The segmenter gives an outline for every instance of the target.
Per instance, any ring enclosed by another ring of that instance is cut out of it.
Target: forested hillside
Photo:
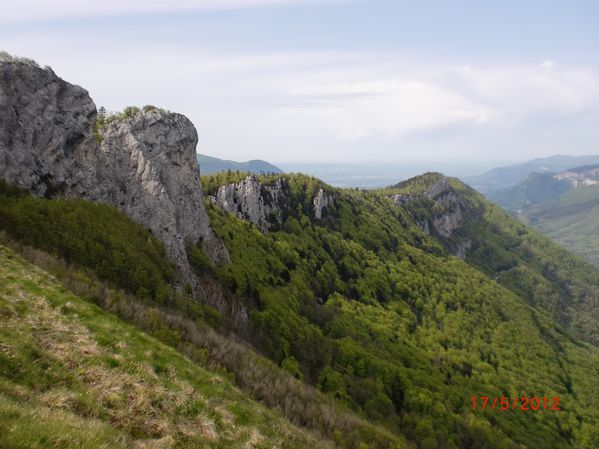
[[[200,279],[216,281],[247,307],[249,332],[244,338],[288,374],[209,331],[236,332],[235,326],[217,311],[171,289],[174,273],[164,257],[164,248],[143,229],[111,207],[79,200],[37,199],[4,184],[0,198],[0,226],[14,241],[43,249],[88,272],[61,268],[60,262],[49,265],[72,288],[81,288],[91,300],[114,312],[197,361],[225,370],[247,394],[339,447],[402,447],[409,443],[421,448],[528,447],[593,447],[599,444],[597,403],[599,382],[595,374],[599,350],[589,342],[596,341],[597,323],[589,318],[596,308],[597,271],[523,225],[456,180],[429,173],[385,190],[369,191],[335,189],[314,178],[299,175],[259,177],[265,193],[269,184],[280,185],[289,209],[281,210],[266,232],[224,210],[213,200],[205,200],[212,226],[227,248],[232,262],[219,267],[211,265],[199,247],[188,246],[189,259]],[[505,397],[512,404],[523,396],[559,400],[560,411],[511,409],[473,410],[472,396]],[[98,293],[86,286],[94,275],[138,297]],[[206,193],[212,196],[223,182],[236,183],[246,175],[233,173],[203,179]],[[121,276],[109,267],[136,267],[130,275]],[[315,197],[329,199],[317,219]],[[369,424],[344,411],[345,407],[374,424]],[[15,382],[15,371],[6,371],[6,381]],[[314,385],[326,395],[310,391],[308,385]],[[461,247],[463,260],[452,254]]]
[[[421,447],[574,447],[597,440],[596,423],[597,379],[591,367],[598,355],[597,348],[579,341],[573,335],[596,342],[597,323],[585,314],[596,307],[598,273],[591,267],[513,219],[456,180],[449,180],[435,198],[422,194],[436,187],[442,175],[430,174],[382,191],[334,190],[316,179],[298,175],[284,177],[293,208],[284,211],[281,225],[274,220],[269,232],[260,232],[254,225],[222,211],[216,203],[206,203],[213,227],[229,249],[232,263],[212,270],[221,281],[255,305],[250,315],[255,331],[255,344],[291,373],[311,383],[361,413],[405,435]],[[470,397],[477,394],[559,396],[573,413],[547,413],[471,411]],[[460,221],[450,235],[432,230],[436,219],[460,209]],[[312,198],[322,188],[335,201],[315,220]],[[465,240],[469,240],[464,262],[450,253]],[[218,183],[212,178],[204,178],[205,192],[215,194]],[[263,177],[264,186],[274,182],[274,177]],[[402,206],[393,200],[396,195],[404,199]],[[240,174],[229,178],[228,183],[244,177]]]

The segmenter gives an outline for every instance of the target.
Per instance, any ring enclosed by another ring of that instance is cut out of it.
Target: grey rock
[[[445,212],[434,217],[432,224],[437,233],[444,237],[448,238],[451,237],[456,229],[460,228],[463,223],[463,216],[462,209],[460,202],[455,193],[448,191],[440,192],[434,197],[434,201],[444,206],[443,208]]]
[[[158,110],[139,112],[130,118],[109,123],[101,132],[101,144],[94,133],[96,108],[87,91],[62,80],[51,71],[23,62],[0,59],[0,177],[39,196],[57,195],[82,198],[112,204],[146,227],[165,244],[168,254],[176,263],[183,282],[190,282],[193,276],[185,252],[185,239],[201,243],[204,250],[214,263],[219,264],[228,261],[227,250],[212,232],[204,205],[196,158],[197,131],[185,116]]]
[[[96,117],[96,108],[87,91],[78,86],[72,85],[57,77],[51,70],[20,62],[0,61],[0,177],[22,188],[29,189],[34,193],[41,196],[52,193],[64,193],[73,196],[97,196],[99,192],[96,186],[91,185],[91,180],[95,178],[97,143],[90,129]]]
[[[287,178],[280,178],[268,184],[261,183],[256,175],[250,175],[237,183],[227,184],[219,187],[215,195],[211,197],[212,201],[224,210],[256,225],[261,231],[265,233],[272,229],[273,225],[282,224],[284,210],[297,207],[292,202]],[[320,188],[313,198],[313,218],[322,219],[323,212],[327,206],[334,203],[334,196]]]
[[[273,220],[280,224],[282,220],[281,211],[284,206],[282,202],[287,199],[288,185],[286,179],[278,179],[273,184],[263,185],[256,176],[250,175],[237,183],[224,185],[219,187],[213,201],[226,211],[232,213],[245,220],[252,222],[263,232],[268,232],[271,226]]]
[[[472,245],[472,241],[468,239],[464,239],[463,241],[459,242],[458,242],[456,251],[455,255],[461,259],[463,260],[466,259],[467,251],[469,251],[470,250]]]
[[[104,162],[98,168],[99,182],[103,200],[120,208],[132,218],[148,227],[165,245],[171,256],[178,264],[181,272],[186,273],[189,269],[185,252],[185,238],[195,243],[201,242],[204,251],[214,263],[221,264],[229,261],[226,249],[213,233],[203,203],[203,192],[199,177],[195,150],[198,139],[194,126],[185,116],[156,109],[146,112],[138,112],[129,119],[110,123],[102,131],[103,139],[99,149],[99,159]]]
[[[313,200],[314,212],[314,217],[317,219],[322,219],[323,210],[330,205],[334,203],[334,197],[323,190],[325,189],[320,188],[315,196]]]
[[[441,206],[441,212],[433,216],[431,220],[421,220],[417,224],[425,233],[430,235],[432,230],[438,235],[446,239],[451,241],[450,247],[455,251],[455,256],[465,259],[467,251],[471,249],[472,241],[456,238],[455,231],[462,227],[464,223],[464,211],[466,207],[461,200],[452,189],[447,177],[443,176],[429,188],[430,189],[416,195],[398,194],[389,196],[395,205],[404,206],[414,199],[425,199],[436,203]]]

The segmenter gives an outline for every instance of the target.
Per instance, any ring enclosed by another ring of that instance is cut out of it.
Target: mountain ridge
[[[216,173],[229,170],[234,171],[247,172],[257,174],[270,174],[268,173],[282,174],[283,172],[280,168],[264,160],[256,159],[243,162],[221,159],[216,157],[198,153],[197,158],[198,163],[201,168],[201,174],[203,175]]]
[[[477,176],[462,177],[462,179],[476,189],[483,193],[513,186],[524,180],[528,176],[532,173],[553,173],[563,171],[571,167],[595,164],[599,164],[599,155],[576,156],[557,155],[553,156],[534,159],[523,163],[510,165],[502,167],[497,167]]]

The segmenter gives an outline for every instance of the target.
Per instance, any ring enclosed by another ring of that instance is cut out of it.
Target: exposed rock
[[[459,229],[464,223],[464,210],[465,206],[453,190],[446,176],[440,176],[438,180],[431,186],[423,192],[414,195],[406,194],[401,194],[391,195],[390,197],[396,205],[401,206],[408,204],[411,200],[423,199],[435,202],[439,207],[440,211],[433,215],[431,220],[424,219],[417,222],[418,226],[427,234],[431,234],[431,229],[438,235],[452,242],[447,244],[453,252],[455,249],[455,255],[463,259],[466,257],[466,253],[471,247],[471,242],[467,240],[462,241],[460,238],[456,238],[455,231]]]
[[[275,224],[282,225],[284,210],[297,207],[292,202],[287,178],[280,178],[268,184],[261,183],[256,175],[250,175],[239,182],[220,186],[211,200],[226,211],[254,224],[263,232],[268,232]],[[322,219],[323,212],[327,206],[334,203],[334,197],[320,188],[312,199],[314,219]]]
[[[329,194],[324,191],[324,189],[320,188],[315,196],[313,200],[314,210],[314,217],[319,220],[322,219],[322,213],[325,208],[334,202],[334,198]]]
[[[170,256],[177,264],[184,282],[189,282],[192,276],[185,252],[185,240],[201,241],[204,250],[215,264],[229,260],[226,249],[213,233],[202,200],[203,196],[196,159],[197,132],[190,121],[182,115],[156,110],[134,114],[131,118],[116,121],[107,125],[102,131],[102,144],[98,143],[93,129],[96,118],[96,108],[87,91],[62,80],[49,69],[42,69],[34,65],[16,61],[0,60],[0,178],[31,191],[38,196],[58,195],[106,202],[119,208],[149,229],[164,243]]]
[[[219,187],[217,192],[213,200],[227,212],[232,213],[245,220],[252,222],[263,232],[267,232],[270,228],[272,223],[275,222],[280,224],[282,220],[281,213],[283,202],[288,200],[288,187],[287,180],[283,178],[276,180],[273,184],[263,185],[255,175],[249,175],[245,179],[233,184],[229,184]]]
[[[59,78],[49,69],[41,69],[34,65],[18,62],[0,61],[0,177],[22,188],[29,189],[35,194],[40,196],[63,192],[72,196],[97,197],[101,192],[92,182],[95,178],[97,144],[91,129],[96,117],[96,108],[87,91],[80,87],[68,83]]]
[[[456,251],[455,255],[461,259],[463,260],[466,259],[467,251],[471,249],[472,244],[472,240],[467,239],[462,240],[464,241],[458,242]]]
[[[405,204],[410,201],[410,196],[406,194],[395,194],[397,195],[392,195],[391,198],[396,205],[400,206]]]
[[[448,238],[452,236],[455,230],[462,226],[463,220],[463,215],[461,205],[455,193],[449,191],[437,193],[433,200],[439,204],[443,205],[443,213],[434,217],[433,218],[432,224],[437,233],[444,237]]]
[[[99,165],[98,172],[102,195],[102,199],[120,208],[135,220],[147,226],[165,245],[182,270],[188,270],[184,239],[201,242],[204,250],[214,263],[221,264],[228,260],[226,249],[213,233],[203,203],[203,193],[199,177],[195,150],[198,138],[193,124],[184,116],[155,109],[147,112],[139,112],[129,119],[108,124],[102,133],[103,139],[100,149],[100,159],[104,163]]]

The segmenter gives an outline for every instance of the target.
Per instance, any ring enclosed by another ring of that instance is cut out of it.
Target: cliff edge
[[[0,59],[0,178],[40,196],[65,196],[105,202],[115,206],[146,227],[163,242],[171,259],[176,263],[183,282],[191,282],[192,276],[185,250],[185,241],[201,242],[204,251],[215,265],[224,263],[229,259],[226,249],[213,233],[204,207],[195,149],[199,138],[194,126],[185,116],[157,109],[137,112],[128,117],[119,118],[98,129],[96,106],[85,89],[62,80],[49,68],[41,68],[31,61],[11,58],[4,53]]]

